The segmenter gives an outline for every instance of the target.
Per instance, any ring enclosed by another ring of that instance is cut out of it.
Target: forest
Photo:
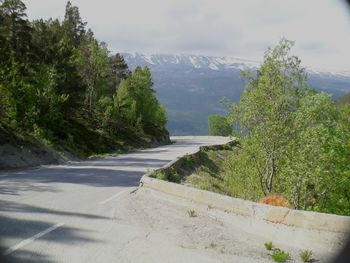
[[[97,39],[81,17],[78,8],[67,1],[63,22],[55,19],[28,21],[25,4],[19,0],[2,0],[0,7],[0,127],[3,132],[29,135],[47,144],[60,147],[81,155],[111,151],[124,144],[138,144],[168,140],[168,134],[165,128],[166,120],[165,110],[159,103],[152,87],[152,77],[148,68],[137,67],[134,72],[130,71],[122,56],[109,51],[106,43]]]

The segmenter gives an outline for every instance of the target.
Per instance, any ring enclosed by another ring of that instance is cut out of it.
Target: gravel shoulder
[[[253,262],[260,263],[273,261],[264,247],[264,243],[271,240],[263,235],[246,232],[235,224],[235,220],[243,220],[233,214],[218,210],[183,199],[172,196],[153,190],[145,188],[141,188],[129,196],[122,196],[125,200],[116,204],[114,218],[118,222],[123,222],[144,228],[144,236],[133,240],[121,251],[119,259],[123,262]],[[307,248],[296,247],[274,242],[276,246],[291,253],[293,262],[302,262],[299,257],[300,250]],[[316,262],[328,262],[332,254],[321,251],[313,251]],[[191,217],[187,214],[190,209],[195,211],[196,217]]]

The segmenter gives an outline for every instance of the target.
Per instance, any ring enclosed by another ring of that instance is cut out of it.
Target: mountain
[[[150,67],[154,82],[154,88],[161,103],[166,107],[168,116],[168,123],[167,127],[172,135],[204,135],[208,134],[207,123],[208,116],[212,114],[225,114],[226,109],[219,101],[224,97],[232,99],[234,101],[238,101],[240,97],[246,81],[240,75],[240,70],[249,69],[255,70],[259,67],[260,62],[246,59],[231,57],[221,57],[190,55],[174,55],[154,54],[150,55],[138,53],[122,53],[132,71],[137,65]],[[309,77],[308,82],[310,86],[320,91],[325,91],[331,93],[335,99],[350,91],[350,72],[333,72],[322,70],[307,69]]]

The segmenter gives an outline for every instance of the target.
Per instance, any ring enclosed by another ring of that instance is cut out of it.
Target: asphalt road
[[[57,166],[50,166],[0,174],[0,221],[1,253],[17,262],[120,262],[121,256],[132,239],[148,234],[143,231],[148,227],[141,224],[145,221],[141,218],[137,218],[136,226],[131,223],[139,215],[132,215],[128,209],[134,204],[135,195],[130,194],[136,189],[143,174],[149,169],[160,167],[180,156],[195,151],[201,145],[209,145],[227,142],[227,138],[217,137],[174,137],[175,144],[118,156]],[[130,251],[130,255],[126,256],[123,262],[134,262],[132,257],[135,252]],[[125,218],[119,224],[117,218],[122,208],[124,212],[119,216]],[[146,205],[132,209],[143,211]]]

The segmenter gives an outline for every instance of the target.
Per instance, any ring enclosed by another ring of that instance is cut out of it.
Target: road
[[[178,138],[176,144],[161,147],[123,155],[95,160],[75,163],[67,165],[45,167],[4,174],[0,174],[0,236],[2,240],[2,252],[18,260],[37,262],[41,261],[64,262],[86,262],[90,260],[96,262],[95,254],[105,255],[105,250],[109,254],[116,256],[118,248],[122,246],[124,239],[128,240],[127,236],[120,236],[137,230],[133,229],[128,230],[128,226],[122,226],[125,230],[119,231],[120,225],[114,229],[115,224],[110,223],[116,208],[112,206],[122,195],[133,191],[138,186],[140,178],[147,170],[160,167],[179,156],[195,151],[201,145],[207,145],[221,143],[227,140],[222,138],[194,137]],[[105,257],[106,262],[110,261]]]
[[[180,156],[196,151],[200,145],[209,145],[227,142],[227,138],[217,137],[174,137],[175,144],[118,156],[57,166],[50,166],[0,174],[0,219],[1,253],[15,262],[178,262],[271,262],[262,245],[267,241],[264,237],[245,232],[230,223],[230,218],[223,212],[210,210],[206,207],[148,189],[138,187],[140,178],[147,170],[160,167]],[[194,208],[198,217],[190,218],[186,212]],[[297,258],[298,250],[289,249]]]

